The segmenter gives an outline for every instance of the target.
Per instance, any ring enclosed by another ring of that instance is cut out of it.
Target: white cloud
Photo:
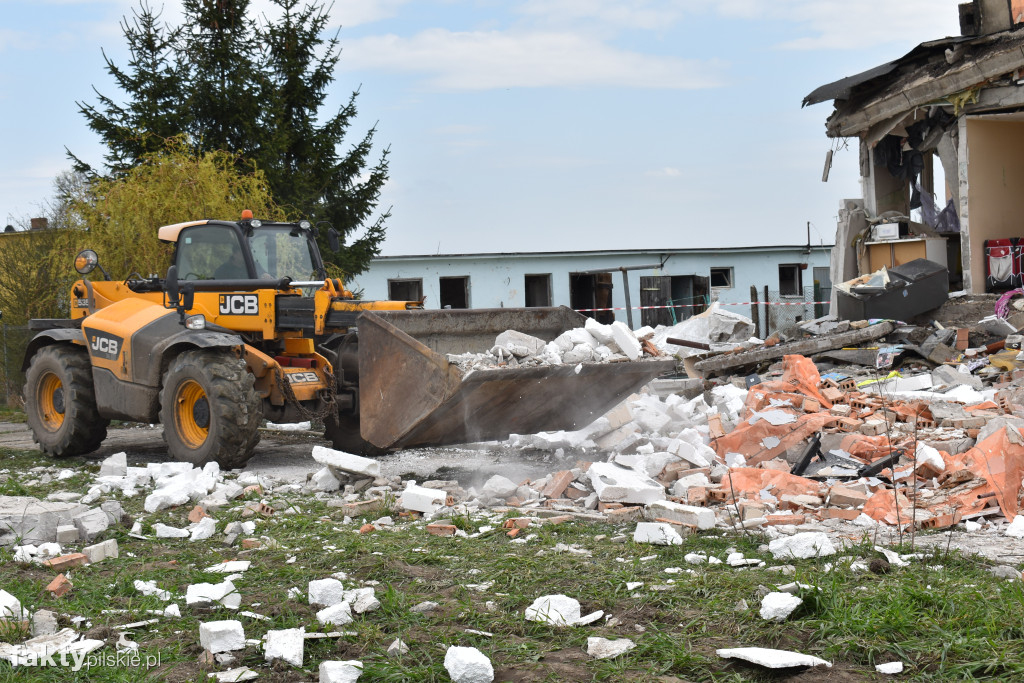
[[[396,72],[417,72],[426,75],[428,87],[445,90],[478,90],[519,87],[616,86],[621,87],[690,89],[719,86],[724,65],[719,62],[652,56],[619,49],[587,36],[564,32],[512,32],[490,31],[454,32],[444,29],[428,29],[408,39],[394,35],[376,36],[347,41],[342,67],[350,70],[375,69]]]
[[[770,5],[774,18],[791,18],[808,28],[811,35],[784,43],[781,47],[793,49],[864,49],[887,43],[898,42],[907,46],[960,33],[956,2],[936,3],[932,0],[861,0],[857,2],[838,0],[778,0]]]
[[[370,23],[395,16],[400,8],[410,0],[336,0],[332,12],[332,16],[336,22],[346,27],[350,27]]]
[[[679,168],[666,166],[660,169],[649,171],[644,175],[651,177],[678,177],[682,175],[682,172]]]
[[[686,6],[692,4],[692,0],[586,0],[527,0],[515,9],[521,14],[546,23],[557,24],[576,24],[582,20],[591,20],[618,28],[659,29],[676,22],[680,19]]]
[[[42,42],[39,37],[26,32],[0,28],[0,52],[7,50],[31,50],[42,46]]]

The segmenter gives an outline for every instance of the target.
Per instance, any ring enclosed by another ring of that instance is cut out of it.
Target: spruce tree
[[[323,112],[341,53],[337,34],[325,39],[329,8],[315,1],[271,0],[283,10],[280,19],[255,21],[248,16],[250,0],[184,0],[183,26],[166,30],[144,3],[123,30],[133,57],[127,74],[104,57],[127,102],[123,106],[98,93],[100,106],[79,105],[90,127],[98,133],[111,151],[106,158],[107,173],[120,173],[138,163],[165,138],[184,133],[196,152],[225,151],[233,155],[245,172],[255,167],[264,173],[273,198],[294,219],[305,218],[321,225],[321,248],[325,260],[352,276],[365,270],[383,242],[388,211],[374,217],[382,188],[388,177],[388,149],[374,159],[375,125],[353,144],[345,141],[356,112],[357,91],[333,114]],[[341,233],[343,248],[339,254],[328,249],[324,221]]]

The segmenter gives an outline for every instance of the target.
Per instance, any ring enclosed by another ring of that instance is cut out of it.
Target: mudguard
[[[26,371],[30,363],[31,359],[40,348],[53,344],[68,341],[84,345],[85,341],[84,335],[80,329],[74,329],[60,328],[42,331],[35,335],[30,341],[25,352],[21,368],[22,372]]]

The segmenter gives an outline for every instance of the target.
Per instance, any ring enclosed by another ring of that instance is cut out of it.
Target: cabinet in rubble
[[[938,238],[915,238],[866,242],[868,272],[875,272],[882,267],[891,268],[908,263],[920,257],[948,267],[947,259],[946,242],[945,238]]]

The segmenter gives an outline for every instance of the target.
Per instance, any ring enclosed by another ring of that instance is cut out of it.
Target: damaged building
[[[901,58],[820,87],[804,97],[803,106],[833,100],[835,109],[826,121],[827,136],[834,139],[858,138],[863,198],[842,200],[832,263],[832,281],[837,283],[922,258],[947,268],[949,287],[974,294],[1020,287],[1024,248],[1024,89],[1024,0],[977,0],[959,5],[961,35],[922,43]],[[824,179],[832,161],[829,152]],[[945,187],[935,181],[941,172]]]

